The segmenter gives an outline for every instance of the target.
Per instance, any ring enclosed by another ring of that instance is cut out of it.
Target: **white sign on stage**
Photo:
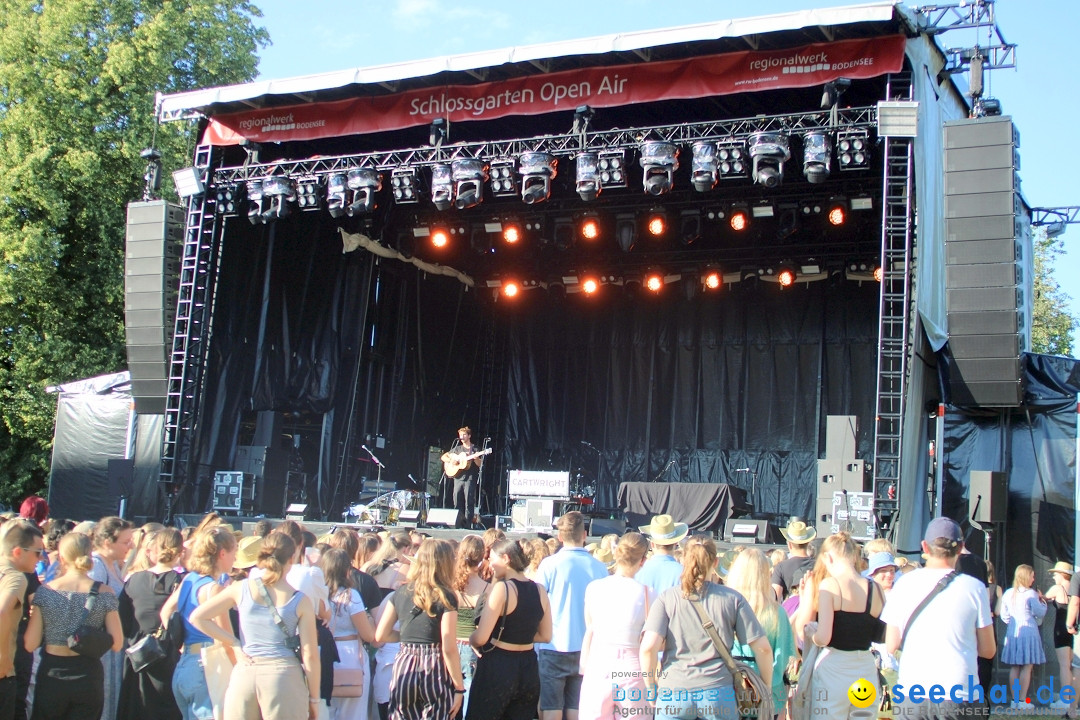
[[[566,471],[538,471],[508,470],[509,492],[510,497],[539,497],[568,499],[570,495],[570,473]]]

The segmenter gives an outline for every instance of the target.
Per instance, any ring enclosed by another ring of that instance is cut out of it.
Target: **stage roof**
[[[245,84],[158,96],[157,115],[162,121],[367,96],[375,96],[434,86],[488,82],[588,67],[681,59],[702,54],[742,50],[773,50],[805,44],[915,32],[914,15],[904,6],[891,3],[875,3],[818,9],[518,47]]]

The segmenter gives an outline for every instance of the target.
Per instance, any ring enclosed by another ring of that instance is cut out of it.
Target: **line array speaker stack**
[[[1032,290],[1032,252],[1030,218],[1021,201],[1019,171],[1019,136],[1009,116],[994,116],[945,123],[946,303],[950,350],[954,363],[948,368],[952,402],[959,405],[1014,407],[1022,402],[1021,353],[1030,349]]]
[[[184,213],[180,206],[160,200],[129,203],[125,239],[125,320],[126,346],[133,400],[139,414],[165,414],[168,386],[169,362],[174,328],[179,262],[184,226]]]
[[[816,513],[812,523],[821,537],[833,533],[834,517],[834,493],[839,492],[858,493],[864,491],[866,482],[865,462],[856,458],[858,425],[856,416],[829,415],[826,419],[826,457],[817,461]]]

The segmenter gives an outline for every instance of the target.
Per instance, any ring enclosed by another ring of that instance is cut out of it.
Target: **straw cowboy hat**
[[[1069,562],[1059,561],[1048,571],[1052,574],[1055,573],[1061,573],[1067,576],[1071,577],[1074,573],[1073,567]]]
[[[256,565],[261,547],[263,538],[257,536],[243,537],[239,542],[234,567],[241,569],[245,569],[253,567]]]
[[[788,541],[795,544],[805,544],[811,542],[816,536],[816,531],[814,528],[807,526],[805,522],[801,520],[791,520],[785,528],[781,528],[780,531],[784,538]]]
[[[671,545],[679,543],[690,532],[687,523],[675,523],[671,515],[663,514],[652,517],[649,525],[639,527],[639,531],[650,538],[652,542],[658,545]]]

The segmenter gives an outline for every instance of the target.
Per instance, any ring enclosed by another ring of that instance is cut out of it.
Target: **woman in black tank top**
[[[517,541],[503,540],[491,547],[490,558],[494,578],[476,629],[469,638],[479,657],[471,688],[466,720],[494,720],[501,717],[510,720],[531,720],[535,714],[540,692],[539,668],[532,643],[550,641],[552,629],[550,608],[546,590],[522,575],[527,562]]]
[[[815,698],[815,712],[834,720],[842,720],[854,714],[863,716],[867,711],[855,707],[848,698],[848,690],[855,678],[877,678],[877,669],[870,647],[871,642],[880,640],[883,627],[879,618],[884,602],[882,592],[873,581],[862,578],[856,570],[860,552],[849,535],[842,532],[826,538],[819,555],[828,574],[818,589],[818,620],[816,624],[807,623],[811,641],[823,649],[815,666],[811,684],[811,697]]]

